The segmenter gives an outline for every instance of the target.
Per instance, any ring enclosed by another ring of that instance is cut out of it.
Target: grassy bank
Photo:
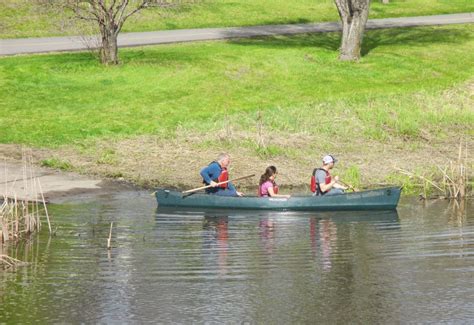
[[[449,157],[455,158],[460,137],[472,139],[474,118],[472,95],[474,44],[472,25],[369,31],[364,41],[364,56],[359,64],[343,63],[337,60],[338,34],[307,35],[172,45],[121,50],[123,65],[105,69],[89,55],[81,53],[0,58],[0,85],[2,89],[0,108],[0,142],[45,148],[37,153],[37,159],[47,166],[80,170],[113,177],[122,177],[143,185],[171,184],[188,188],[200,182],[197,173],[183,174],[179,170],[194,171],[225,149],[235,155],[234,170],[261,173],[267,164],[274,163],[281,169],[281,182],[293,185],[306,185],[308,175],[324,153],[330,152],[340,157],[339,171],[345,178],[362,185],[369,183],[404,182],[394,171],[394,165],[414,171],[425,170],[444,164]]]
[[[354,135],[367,139],[383,140],[390,136],[416,136],[425,128],[439,128],[472,125],[472,111],[458,107],[445,107],[435,111],[415,109],[411,104],[413,93],[438,91],[470,79],[474,73],[470,62],[474,61],[473,25],[458,26],[370,31],[366,37],[363,51],[367,54],[359,64],[344,63],[337,60],[338,34],[309,35],[173,45],[122,51],[123,65],[111,68],[102,67],[89,54],[81,53],[2,58],[0,63],[2,95],[0,117],[3,126],[0,131],[0,143],[21,143],[39,146],[58,146],[98,137],[119,137],[143,134],[166,135],[178,128],[204,130],[212,129],[217,121],[245,112],[250,115],[261,110],[265,118],[278,119],[272,126],[276,130],[302,130],[287,113],[293,112],[297,106],[313,105],[300,111],[309,113],[307,131],[329,136],[334,132],[333,121],[336,115],[345,122],[338,126],[337,134]],[[315,111],[324,126],[317,128],[313,123]]]
[[[312,22],[335,21],[339,19],[334,5],[333,0],[303,0],[297,1],[275,0],[223,0],[215,1],[205,0],[198,4],[184,6],[172,9],[165,9],[153,8],[143,11],[129,20],[124,27],[124,32],[192,28],[242,26],[270,24],[305,23]],[[0,38],[55,36],[77,34],[77,28],[65,24],[64,13],[56,14],[35,5],[35,1],[13,0],[0,0]],[[374,1],[371,7],[370,18],[380,18],[442,14],[474,11],[474,3],[469,0],[452,0],[448,1],[440,0],[413,0],[407,1],[391,0],[389,5],[383,5],[378,1]]]

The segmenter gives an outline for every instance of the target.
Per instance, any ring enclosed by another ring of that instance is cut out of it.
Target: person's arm
[[[324,192],[331,190],[333,188],[339,188],[336,180],[334,176],[329,184],[321,183],[320,182],[321,191]]]
[[[276,197],[289,198],[292,196],[290,195],[285,195],[275,194],[273,188],[274,187],[269,187],[268,190],[267,190],[270,197]]]
[[[335,181],[335,185],[334,183],[333,188],[337,188],[339,189],[346,190],[349,189],[345,186],[339,183],[338,184],[339,178],[340,177],[336,176],[334,178]]]
[[[217,164],[210,164],[210,165],[203,168],[200,172],[200,174],[206,184],[216,186],[217,183],[212,180],[212,176],[215,175],[216,175],[220,172],[218,167]]]
[[[333,188],[337,188],[340,189],[345,190],[348,188],[338,183],[339,177],[337,176],[332,177],[331,181],[329,184],[325,184],[325,176],[324,174],[323,183],[320,183],[321,191],[325,192],[328,191]],[[318,179],[319,181],[319,178]]]
[[[326,174],[325,172],[321,170],[317,170],[316,175],[317,181],[319,184],[320,188],[322,192],[326,192],[330,190],[334,185],[336,182],[336,177],[332,178],[331,182],[328,184],[324,183],[326,182]]]

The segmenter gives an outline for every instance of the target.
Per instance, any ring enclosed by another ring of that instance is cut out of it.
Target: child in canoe
[[[258,190],[259,197],[273,197],[290,198],[290,195],[278,195],[278,186],[275,182],[275,178],[277,174],[277,170],[275,166],[270,166],[266,168],[265,173],[261,175],[259,186],[259,192]]]

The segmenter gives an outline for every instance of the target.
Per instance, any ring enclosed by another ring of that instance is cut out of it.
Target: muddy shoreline
[[[427,141],[399,139],[395,139],[389,143],[363,143],[335,141],[332,146],[322,146],[310,136],[293,135],[293,138],[275,139],[281,143],[291,146],[293,154],[264,157],[258,155],[249,147],[239,147],[228,142],[222,142],[215,148],[206,147],[201,144],[210,139],[194,136],[180,136],[175,139],[161,139],[155,136],[140,136],[119,140],[101,140],[90,145],[87,151],[71,147],[51,149],[47,148],[28,148],[18,145],[0,144],[0,157],[4,162],[5,168],[0,168],[0,190],[8,177],[10,181],[15,177],[21,180],[22,166],[22,158],[26,152],[34,166],[34,174],[39,175],[45,195],[53,202],[81,196],[98,195],[121,191],[138,190],[152,190],[157,187],[184,190],[202,186],[199,170],[213,160],[222,151],[230,153],[232,159],[230,171],[231,178],[252,174],[257,176],[236,183],[238,188],[250,194],[255,193],[259,177],[268,165],[276,165],[279,171],[278,182],[283,193],[309,193],[309,179],[312,170],[320,165],[320,153],[332,153],[340,160],[331,174],[340,176],[347,182],[354,170],[358,173],[359,182],[354,186],[360,188],[372,188],[390,185],[407,185],[416,182],[396,172],[398,168],[421,174],[428,175],[443,166],[447,166],[459,156],[459,138],[455,136]],[[466,143],[467,152],[474,150],[474,145],[471,140]],[[472,172],[473,160],[469,159],[467,166],[468,172]],[[8,169],[9,176],[3,176]],[[411,194],[419,194],[412,190]]]
[[[69,172],[36,166],[28,166],[26,169],[24,162],[20,160],[5,160],[0,169],[0,194],[13,199],[24,200],[42,200],[41,194],[38,191],[38,186],[34,190],[32,185],[35,178],[39,181],[45,201],[52,203],[58,203],[101,195],[105,195],[123,191],[130,191],[139,190],[140,188],[131,183],[123,181],[108,179],[102,179],[89,175],[82,175],[75,172]]]

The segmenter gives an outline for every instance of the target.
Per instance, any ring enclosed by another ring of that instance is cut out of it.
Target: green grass
[[[73,167],[69,162],[60,160],[55,158],[50,158],[52,159],[46,159],[41,161],[40,164],[41,166],[50,168],[63,170],[65,171],[69,171],[73,169]]]
[[[239,26],[334,21],[339,19],[333,0],[301,0],[297,1],[279,0],[225,0],[213,1],[207,0],[198,4],[184,6],[174,9],[164,9],[154,8],[145,10],[134,16],[125,24],[123,32],[192,28]],[[34,37],[77,34],[77,27],[68,27],[63,18],[64,14],[52,13],[43,8],[34,6],[35,1],[15,0],[0,0],[0,38]],[[372,2],[370,14],[370,18],[378,18],[442,14],[474,11],[474,2],[470,0],[391,0],[389,5],[384,5],[377,1]]]
[[[365,55],[358,64],[337,61],[338,33],[236,40],[228,42],[203,42],[120,50],[123,66],[103,67],[87,53],[7,57],[0,59],[0,143],[19,143],[37,146],[53,147],[66,144],[79,144],[89,139],[123,137],[142,134],[157,134],[169,137],[178,128],[203,131],[221,129],[226,122],[243,129],[254,129],[258,111],[262,111],[266,126],[276,131],[307,132],[338,137],[387,140],[392,136],[417,137],[421,129],[435,130],[442,137],[444,129],[468,128],[474,123],[472,107],[458,100],[438,102],[442,91],[472,78],[474,57],[473,25],[369,31],[365,38],[363,51]],[[260,152],[264,155],[271,155],[279,149],[272,146],[270,152]]]

